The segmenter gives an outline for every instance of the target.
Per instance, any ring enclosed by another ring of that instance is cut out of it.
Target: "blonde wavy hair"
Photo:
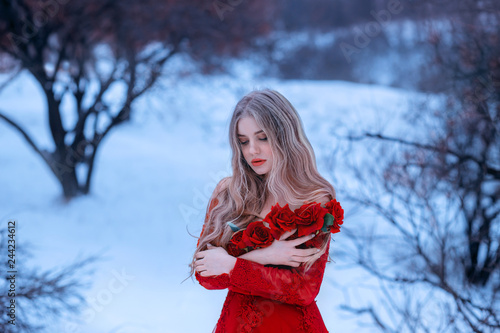
[[[334,187],[321,176],[317,170],[315,154],[311,145],[304,132],[302,122],[296,110],[284,96],[275,90],[263,89],[250,92],[239,101],[235,107],[229,126],[229,140],[232,151],[232,176],[222,179],[211,196],[207,207],[205,224],[190,266],[192,276],[197,252],[206,250],[209,243],[226,249],[233,232],[227,222],[231,222],[243,230],[250,222],[262,219],[259,215],[271,193],[274,198],[282,198],[292,207],[298,207],[308,202],[317,202],[326,196],[330,200],[336,197]],[[272,150],[273,164],[270,173],[263,175],[257,174],[246,161],[241,151],[240,142],[237,137],[237,125],[239,120],[250,115],[265,133]],[[330,239],[330,235],[324,239],[321,249],[325,249]],[[311,260],[305,264],[307,270],[315,260]]]

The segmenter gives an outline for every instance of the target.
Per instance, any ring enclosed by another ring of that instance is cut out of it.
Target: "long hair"
[[[197,252],[206,250],[209,243],[227,249],[227,244],[234,233],[226,222],[231,222],[240,228],[245,229],[249,223],[258,219],[266,201],[271,195],[275,198],[283,198],[290,207],[299,207],[305,203],[315,202],[326,196],[331,200],[336,197],[334,187],[321,176],[317,170],[315,154],[311,145],[304,132],[302,122],[296,110],[288,100],[278,92],[270,89],[253,90],[240,100],[235,107],[229,126],[229,140],[232,151],[232,176],[222,179],[211,197],[207,208],[205,224],[190,266],[192,276]],[[246,161],[242,153],[240,143],[237,137],[237,124],[240,119],[251,115],[266,135],[273,154],[273,162],[270,172],[264,175],[257,174]],[[325,249],[331,237],[326,237],[321,249]],[[314,262],[306,262],[306,270]]]

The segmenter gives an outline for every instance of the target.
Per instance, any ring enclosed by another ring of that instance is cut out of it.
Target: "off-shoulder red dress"
[[[207,289],[228,289],[228,293],[223,306],[220,317],[212,333],[231,333],[250,332],[255,333],[296,332],[319,333],[328,332],[316,303],[315,299],[320,289],[328,256],[329,244],[326,251],[305,273],[304,264],[298,267],[265,265],[237,257],[235,266],[229,274],[223,274],[215,276],[201,276],[196,271],[195,275],[200,284]],[[215,205],[216,201],[211,203],[209,210]]]

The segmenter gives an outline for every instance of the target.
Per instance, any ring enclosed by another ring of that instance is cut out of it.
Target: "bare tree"
[[[91,265],[98,260],[98,256],[90,256],[76,261],[69,265],[60,267],[55,270],[46,270],[26,265],[27,258],[31,257],[27,243],[21,247],[17,246],[13,258],[21,259],[15,261],[15,273],[5,273],[0,282],[0,301],[2,305],[0,309],[0,331],[5,333],[32,332],[41,332],[52,325],[55,319],[60,319],[64,315],[77,314],[86,304],[82,291],[90,286],[84,280],[92,274]],[[0,234],[0,248],[7,253],[7,244],[12,244],[6,229],[1,229]]]
[[[162,73],[162,67],[176,54],[184,52],[203,65],[203,70],[212,70],[220,64],[220,56],[237,55],[250,46],[256,38],[271,31],[274,5],[260,0],[249,4],[234,1],[220,8],[219,1],[138,1],[128,0],[82,1],[50,0],[46,1],[24,0],[0,0],[0,57],[12,59],[23,69],[32,74],[44,93],[50,131],[54,145],[52,150],[42,149],[20,123],[0,110],[0,117],[20,133],[39,156],[43,159],[60,182],[66,198],[89,193],[96,154],[104,138],[118,125],[130,119],[135,101],[153,86]],[[73,106],[70,114],[65,114],[62,109],[63,98],[71,101]],[[70,126],[64,126],[64,119],[73,117],[77,119]]]
[[[346,304],[344,308],[356,314],[367,315],[379,330],[385,332],[497,332],[500,328],[500,68],[500,3],[492,1],[461,1],[446,18],[441,17],[432,27],[428,43],[434,48],[434,64],[447,83],[437,107],[424,103],[408,115],[409,122],[415,129],[416,135],[397,136],[370,132],[349,139],[382,146],[369,176],[358,166],[353,165],[353,169],[364,189],[349,195],[350,199],[361,207],[366,207],[376,213],[378,225],[366,228],[366,232],[350,230],[353,247],[346,253],[376,281],[377,304],[368,302],[361,305]],[[440,1],[432,1],[428,6],[442,5]]]

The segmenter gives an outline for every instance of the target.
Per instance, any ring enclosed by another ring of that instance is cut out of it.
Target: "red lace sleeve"
[[[318,259],[317,259],[306,273],[305,266],[281,268],[264,265],[241,258],[237,258],[235,266],[229,275],[229,290],[246,294],[264,297],[286,303],[304,306],[312,303],[319,292],[323,277],[328,255],[330,244],[328,243],[326,252]]]
[[[225,273],[220,275],[212,276],[202,276],[197,273],[196,271],[195,276],[199,283],[204,287],[209,290],[221,289],[225,289],[228,288],[229,284],[229,275]]]
[[[195,272],[195,277],[200,284],[207,289],[211,290],[218,289],[223,289],[228,288],[229,284],[229,275],[225,273],[220,275],[212,276],[202,276],[197,272]],[[214,206],[215,207],[218,202],[216,198],[211,201],[208,212],[205,217],[205,222],[203,226],[202,231],[200,235],[202,235],[205,228],[205,224],[208,219],[208,215]],[[197,245],[199,245],[199,239]]]

